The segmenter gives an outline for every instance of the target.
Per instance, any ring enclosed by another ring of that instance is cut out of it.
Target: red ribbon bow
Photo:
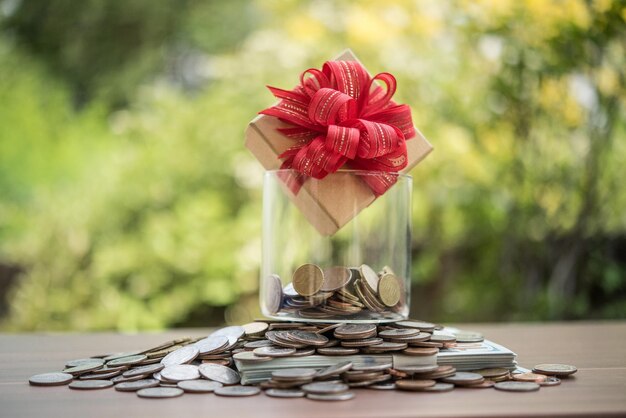
[[[301,73],[300,84],[290,91],[268,86],[273,95],[281,102],[259,113],[275,117],[296,126],[278,129],[282,134],[298,142],[278,157],[283,161],[281,168],[295,170],[303,176],[292,183],[292,189],[299,189],[306,176],[320,179],[344,166],[353,169],[392,173],[402,170],[407,164],[406,140],[415,135],[409,105],[397,104],[391,100],[396,88],[396,78],[388,73],[380,73],[372,78],[361,64],[355,61],[327,61],[321,70],[310,69]],[[384,192],[396,181],[396,176],[381,174],[363,177],[377,197]],[[386,89],[378,85],[376,81],[384,83]]]

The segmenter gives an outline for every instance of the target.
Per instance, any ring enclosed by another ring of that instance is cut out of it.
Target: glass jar
[[[264,173],[263,232],[260,301],[263,315],[276,319],[312,322],[388,322],[406,319],[409,311],[411,252],[411,204],[412,178],[408,175],[367,171],[340,170],[321,180],[307,178],[302,189],[295,193],[288,183],[299,175],[293,170],[275,170]],[[319,221],[325,219],[328,205],[341,209],[345,220],[352,219],[331,235],[320,233]],[[396,182],[386,192],[374,200],[373,194],[366,188],[366,194],[354,192],[353,188],[362,188],[375,176],[385,176]],[[329,203],[328,187],[340,185],[340,198]]]

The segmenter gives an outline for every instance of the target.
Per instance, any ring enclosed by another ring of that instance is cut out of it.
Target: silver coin
[[[321,401],[345,401],[353,399],[355,395],[353,392],[342,392],[344,393],[330,394],[316,394],[310,393],[305,396],[309,399]]]
[[[180,388],[168,387],[154,387],[152,388],[147,388],[137,391],[137,396],[144,398],[170,398],[177,397],[183,395],[184,391]]]
[[[520,392],[525,392],[536,391],[540,389],[540,385],[536,383],[530,382],[508,381],[500,382],[495,384],[495,389],[505,391]]]
[[[73,376],[71,374],[58,372],[53,372],[51,373],[46,373],[35,375],[29,378],[29,384],[37,386],[50,386],[65,385],[69,383],[73,380]]]
[[[299,398],[305,396],[305,392],[297,389],[284,389],[270,388],[265,391],[266,396],[281,398]]]
[[[200,374],[197,366],[186,364],[181,365],[166,366],[161,372],[160,371],[162,378],[172,382],[177,382],[185,380],[192,380],[200,378]]]
[[[225,386],[217,389],[213,392],[219,396],[236,397],[251,396],[258,395],[261,391],[259,387],[253,386],[241,386]]]
[[[216,364],[205,363],[199,366],[199,372],[204,378],[222,383],[226,385],[234,385],[240,381],[240,376],[238,372],[228,367]]]
[[[177,386],[182,389],[186,392],[195,393],[210,393],[223,386],[221,382],[202,380],[187,380],[178,382]]]
[[[292,368],[288,369],[276,370],[272,372],[272,377],[277,379],[286,380],[295,380],[309,378],[313,378],[317,372],[315,369],[305,368]]]
[[[283,300],[283,292],[282,283],[280,277],[275,274],[271,274],[266,280],[265,306],[270,314],[274,314],[280,310]]]
[[[103,365],[105,362],[105,360],[100,358],[85,358],[83,359],[79,359],[68,361],[65,366],[68,368],[79,366],[87,363],[92,364],[99,363]]]
[[[178,349],[168,354],[161,360],[161,364],[167,367],[168,366],[185,364],[189,363],[195,359],[199,354],[199,350],[196,346],[189,345]]]
[[[203,339],[193,344],[193,346],[197,347],[200,355],[212,354],[220,351],[226,348],[229,344],[229,338],[226,336],[212,336]]]
[[[422,391],[429,392],[445,392],[450,391],[454,389],[455,385],[451,383],[441,383],[437,382],[435,385],[428,387],[423,388]]]
[[[103,364],[100,362],[93,362],[91,363],[84,363],[77,366],[71,367],[65,369],[61,372],[76,375],[84,373],[89,372],[102,368]]]
[[[103,358],[104,361],[106,362],[117,359],[121,358],[126,357],[137,355],[142,353],[138,351],[135,351],[131,352],[124,352],[112,354]]]
[[[317,372],[313,377],[317,379],[322,378],[339,375],[349,370],[353,367],[353,362],[345,361],[328,367]]]
[[[273,344],[271,341],[267,340],[255,340],[257,341],[252,341],[245,343],[244,348],[249,349],[253,349],[261,347],[272,346]]]
[[[432,372],[438,369],[440,367],[437,365],[428,365],[426,366],[415,366],[397,367],[396,370],[410,374],[416,374],[427,373]]]
[[[147,375],[138,375],[130,377],[124,377],[123,375],[119,375],[117,376],[112,378],[111,381],[115,384],[123,382],[135,381],[143,379]],[[153,374],[158,374],[158,372]]]
[[[539,385],[542,386],[555,386],[560,385],[561,381],[562,380],[557,377],[551,376],[548,376],[545,381],[538,382]]]
[[[113,386],[113,382],[109,380],[80,380],[78,381],[74,381],[68,386],[72,389],[86,390],[103,389]]]
[[[115,390],[125,392],[130,392],[135,391],[146,388],[157,387],[160,382],[155,379],[139,379],[141,380],[126,382],[122,382],[115,385]]]
[[[381,383],[377,383],[366,386],[366,389],[383,390],[393,390],[397,389],[395,383],[388,382],[385,382]]]
[[[135,368],[124,372],[123,376],[128,378],[130,377],[147,375],[155,373],[161,371],[165,366],[160,363],[156,363],[158,364],[153,364],[145,366]]]
[[[112,367],[130,365],[136,364],[141,362],[147,359],[147,355],[139,354],[137,355],[129,356],[115,359],[107,362],[107,366]]]
[[[211,337],[220,336],[224,336],[239,339],[244,335],[245,331],[243,327],[239,326],[229,326],[217,330],[210,334]]]
[[[255,363],[268,361],[272,360],[272,357],[258,355],[252,351],[244,351],[236,353],[231,357],[236,360],[249,363]]]
[[[253,350],[254,354],[259,356],[276,357],[287,357],[292,355],[296,353],[296,349],[292,348],[286,348],[270,346],[260,347]]]
[[[332,394],[345,392],[349,390],[348,385],[341,383],[315,382],[302,385],[301,389],[307,393],[322,394]]]

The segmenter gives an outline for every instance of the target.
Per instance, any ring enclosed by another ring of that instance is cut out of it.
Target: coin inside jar
[[[304,264],[297,268],[293,275],[292,281],[294,289],[300,296],[312,296],[321,290],[324,280],[324,274],[319,266],[312,264]]]
[[[381,301],[385,306],[390,307],[397,305],[400,300],[401,296],[401,289],[400,284],[396,276],[392,274],[384,274],[380,279],[378,283],[378,294]]]
[[[265,283],[266,284],[265,295],[265,305],[267,309],[270,314],[274,314],[279,311],[282,304],[283,298],[283,289],[280,277],[275,274],[271,274],[267,279]]]
[[[352,278],[352,274],[351,270],[345,267],[336,266],[334,267],[330,267],[323,270],[323,274],[324,278],[322,288],[321,286],[321,291],[334,291],[344,287],[350,282]]]

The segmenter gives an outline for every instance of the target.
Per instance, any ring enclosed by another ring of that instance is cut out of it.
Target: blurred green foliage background
[[[273,102],[265,84],[291,88],[304,68],[316,67],[349,46],[373,73],[389,70],[399,79],[397,100],[412,105],[415,123],[437,148],[414,172],[413,316],[434,321],[479,321],[626,318],[626,188],[623,183],[626,156],[626,2],[606,0],[299,1],[103,0],[0,0],[0,326],[5,330],[133,330],[239,322],[257,316],[258,265],[260,261],[261,167],[243,147],[243,131],[250,118]]]

